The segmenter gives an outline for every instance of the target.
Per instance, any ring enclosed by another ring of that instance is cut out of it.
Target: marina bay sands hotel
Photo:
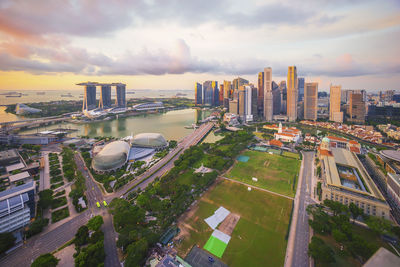
[[[97,86],[101,86],[100,96],[98,109],[104,109],[111,108],[112,104],[111,97],[111,87],[114,86],[116,87],[116,98],[115,103],[116,107],[121,108],[126,108],[126,84],[120,83],[109,83],[87,82],[82,83],[78,83],[79,86],[84,86],[84,96],[82,110],[85,111],[89,110],[96,109],[96,90]]]

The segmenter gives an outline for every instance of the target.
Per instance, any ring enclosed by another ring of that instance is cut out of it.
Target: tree
[[[78,230],[75,236],[75,240],[74,242],[77,246],[81,246],[87,243],[88,243],[89,239],[89,230],[87,226],[86,225],[82,225]]]
[[[148,243],[146,239],[141,239],[129,245],[127,249],[127,257],[125,262],[125,266],[129,267],[140,266],[142,265],[146,257],[146,253],[148,248]]]
[[[313,257],[316,261],[323,263],[328,263],[335,262],[333,250],[327,245],[325,244],[323,240],[315,236],[313,236],[310,244],[309,245],[308,254]]]
[[[0,233],[0,254],[1,254],[9,249],[14,245],[15,239],[15,238],[12,233],[7,232],[5,233]]]
[[[333,229],[332,231],[332,235],[335,240],[340,243],[344,243],[342,242],[347,241],[347,237],[345,233],[344,233],[338,229]]]
[[[363,210],[353,203],[350,203],[349,208],[349,210],[353,218],[353,225],[355,221],[359,216],[361,216],[363,214]]]
[[[339,202],[327,199],[324,200],[324,205],[331,209],[331,212],[332,210],[334,216],[338,216],[337,215],[348,210],[348,207],[345,205]]]
[[[388,232],[390,231],[392,227],[391,222],[385,219],[378,217],[372,216],[368,216],[370,217],[366,220],[366,224],[368,225],[370,229],[379,234],[383,234]]]
[[[30,226],[28,230],[27,229],[26,234],[28,238],[32,236],[41,232],[42,232],[43,228],[48,225],[49,221],[49,219],[47,218],[37,218]]]
[[[59,259],[58,259],[51,254],[49,253],[45,254],[44,254],[35,259],[36,260],[32,263],[31,267],[54,267],[58,265]]]
[[[50,207],[53,201],[53,190],[49,189],[47,189],[40,192],[39,193],[39,200],[38,204],[42,209],[46,209],[46,208]]]
[[[360,256],[364,261],[370,258],[374,252],[375,251],[374,246],[374,245],[365,241],[364,239],[357,235],[355,235],[350,243],[348,243],[348,250],[355,256]]]
[[[103,224],[104,223],[103,218],[101,215],[98,215],[92,218],[88,221],[87,226],[90,230],[94,231],[98,231]]]

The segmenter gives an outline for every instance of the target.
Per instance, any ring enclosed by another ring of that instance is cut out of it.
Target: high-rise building
[[[273,104],[272,85],[272,69],[269,67],[264,69],[264,117],[266,121],[272,121],[273,117]]]
[[[314,82],[310,83],[305,83],[304,94],[304,119],[316,121],[317,119],[317,112],[318,92],[318,84],[317,82]]]
[[[219,93],[218,82],[216,81],[212,81],[213,98],[212,105],[213,106],[219,106]]]
[[[251,95],[252,101],[251,106],[252,104],[252,109],[253,121],[258,115],[258,97],[257,99],[258,93],[258,89],[252,85],[251,86]]]
[[[286,114],[287,110],[287,94],[286,81],[281,81],[279,85],[279,89],[281,93],[281,112],[282,114]]]
[[[110,108],[112,104],[111,99],[111,85],[109,84],[101,84],[101,90],[99,104],[99,108],[103,109]]]
[[[365,122],[366,110],[366,106],[363,96],[364,95],[360,92],[352,92],[351,94],[350,92],[349,112],[349,121],[357,123],[363,123]]]
[[[243,85],[239,87],[238,94],[238,113],[242,120],[245,120],[245,108],[246,96],[245,85],[244,87]]]
[[[298,101],[303,100],[305,87],[305,82],[304,78],[300,77],[299,79],[298,77]]]
[[[287,86],[287,112],[288,120],[291,121],[296,121],[297,117],[297,113],[298,91],[298,87],[297,70],[296,66],[290,66],[288,67]]]
[[[280,87],[273,81],[272,83],[272,87],[273,103],[273,115],[279,115],[281,111],[281,97],[282,99]]]
[[[258,98],[257,102],[258,110],[258,116],[260,117],[264,117],[264,113],[263,109],[264,105],[264,72],[259,72],[258,75]]]
[[[232,96],[231,95],[231,90],[232,86],[230,81],[225,81],[224,79],[223,85],[224,93],[224,97],[223,104],[225,108],[229,109],[229,100]]]
[[[126,106],[126,84],[118,83],[114,83],[116,84],[111,84],[116,86],[116,106],[120,108],[125,108]]]
[[[95,82],[88,82],[86,83],[80,83],[76,85],[84,86],[84,96],[82,109],[83,111],[88,110],[95,109],[96,107],[96,86],[99,84]]]
[[[251,85],[246,85],[244,86],[245,96],[245,107],[244,105],[245,113],[245,121],[248,122],[253,121],[253,86]],[[255,99],[257,99],[256,97]]]
[[[196,82],[195,85],[195,104],[198,105],[202,105],[203,101],[203,94],[202,85],[200,83]]]
[[[203,84],[203,105],[206,105],[213,106],[213,95],[214,97],[213,87],[212,85],[213,81],[205,81]]]
[[[245,85],[249,83],[249,81],[240,77],[239,77],[235,79],[234,79],[232,83],[233,85],[233,89],[235,90],[239,90],[240,86]]]
[[[220,84],[219,93],[219,105],[223,105],[224,101],[224,85],[222,84]]]
[[[330,88],[330,95],[329,114],[329,119],[330,121],[339,122],[343,122],[343,112],[340,111],[341,101],[341,85],[332,85],[331,83]]]

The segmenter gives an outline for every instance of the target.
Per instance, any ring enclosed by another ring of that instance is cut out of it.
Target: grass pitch
[[[283,266],[287,242],[286,238],[292,205],[292,201],[286,198],[278,196],[258,190],[248,191],[246,186],[225,180],[219,180],[217,185],[211,189],[200,199],[198,204],[191,215],[184,220],[179,222],[178,226],[181,230],[181,234],[178,238],[183,238],[182,242],[176,246],[179,256],[186,256],[193,245],[204,246],[211,235],[213,231],[203,220],[212,215],[219,206],[223,206],[232,212],[241,216],[231,235],[231,239],[223,254],[221,259],[229,266]]]
[[[298,178],[294,176],[298,175],[301,162],[295,158],[291,158],[278,155],[272,155],[268,153],[256,151],[246,151],[241,154],[250,158],[247,162],[237,162],[230,172],[225,175],[227,177],[233,179],[278,193],[293,197],[294,197]],[[253,177],[258,178],[257,182],[252,180]]]

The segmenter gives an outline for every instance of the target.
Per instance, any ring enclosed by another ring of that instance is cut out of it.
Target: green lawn
[[[232,170],[226,174],[226,177],[230,178],[265,189],[292,197],[295,195],[296,186],[298,178],[298,174],[301,161],[296,159],[277,155],[272,155],[268,153],[255,151],[246,151],[241,155],[249,156],[250,158],[247,163],[241,162],[236,162]],[[257,182],[252,180],[253,177],[258,178]],[[295,184],[293,184],[296,175]]]
[[[207,192],[199,201],[194,215],[184,221],[179,223],[182,232],[188,232],[181,243],[177,245],[178,253],[180,256],[184,256],[188,253],[192,246],[196,244],[203,248],[213,231],[203,220],[212,215],[219,206],[223,206],[232,212],[241,216],[231,236],[231,239],[222,257],[222,261],[229,266],[283,266],[287,242],[285,239],[287,233],[292,204],[292,200],[277,196],[258,190],[247,191],[247,187],[230,181],[223,180],[218,182],[216,187]]]

